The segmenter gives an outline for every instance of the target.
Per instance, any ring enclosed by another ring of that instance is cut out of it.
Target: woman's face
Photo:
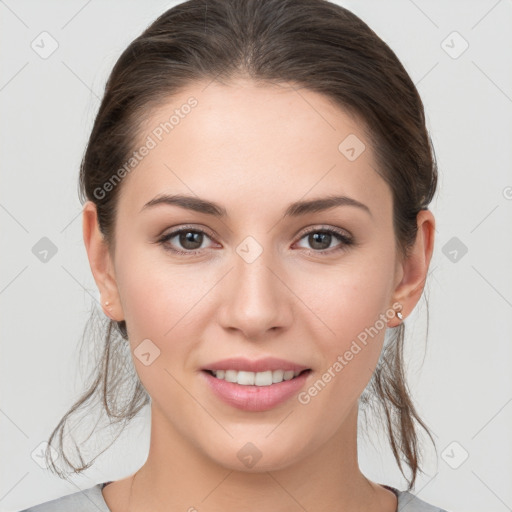
[[[246,454],[258,458],[255,470],[280,469],[313,453],[343,431],[357,407],[358,399],[373,374],[382,348],[386,327],[397,325],[393,307],[396,288],[404,273],[394,242],[391,190],[377,172],[373,153],[361,125],[318,93],[286,86],[260,86],[242,79],[230,85],[197,83],[155,110],[140,132],[135,167],[122,179],[115,229],[116,245],[112,263],[118,297],[105,297],[114,303],[113,316],[126,322],[136,370],[152,401],[154,428],[189,444],[207,458],[227,468],[250,468]],[[228,357],[256,361],[270,356],[310,370],[302,375],[298,386],[290,381],[256,388],[222,381],[227,394],[221,397],[211,384],[221,382],[203,370]],[[292,205],[336,196],[350,198],[328,209],[299,206],[286,213]],[[166,202],[150,203],[163,195],[190,197],[189,208]],[[196,208],[202,202],[216,203],[220,212],[211,207]],[[183,232],[159,240],[182,228]]]

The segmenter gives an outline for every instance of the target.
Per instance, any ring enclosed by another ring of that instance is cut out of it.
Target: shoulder
[[[398,491],[398,507],[397,512],[449,512],[444,509],[438,507],[428,503],[420,499],[409,491]]]
[[[71,511],[76,512],[110,512],[101,492],[104,483],[100,483],[92,487],[46,502],[42,503],[19,512],[67,512]]]

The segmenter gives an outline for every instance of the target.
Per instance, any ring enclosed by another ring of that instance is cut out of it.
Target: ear
[[[415,243],[410,249],[409,255],[398,262],[397,280],[393,294],[393,303],[397,302],[401,304],[403,317],[405,319],[415,307],[420,298],[424,288],[433,251],[434,246],[435,228],[435,219],[431,211],[427,210],[421,210],[417,216],[417,233]],[[397,318],[390,321],[391,326],[395,326],[400,323]]]
[[[98,222],[96,205],[91,201],[87,201],[83,208],[83,237],[88,257],[89,262],[93,276],[101,295],[101,305],[105,314],[113,320],[118,321],[124,320],[120,303],[118,290],[114,272],[114,267],[109,249],[105,239],[99,228]],[[105,307],[105,301],[109,301],[109,305]]]

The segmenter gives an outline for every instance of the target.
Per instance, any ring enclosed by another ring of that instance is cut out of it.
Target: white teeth
[[[224,380],[228,382],[237,383],[241,385],[245,385],[268,386],[273,384],[282,382],[284,380],[290,380],[299,375],[302,371],[287,371],[281,370],[256,372],[229,370],[218,370],[216,371],[212,371],[216,378]]]

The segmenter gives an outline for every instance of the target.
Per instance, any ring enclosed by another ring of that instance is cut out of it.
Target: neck
[[[279,469],[262,470],[258,463],[247,471],[223,467],[193,446],[167,422],[153,402],[152,407],[151,443],[148,458],[136,474],[132,484],[129,511],[134,512],[178,510],[194,511],[203,509],[212,512],[228,512],[241,510],[295,512],[301,508],[310,512],[323,512],[327,510],[348,511],[396,510],[396,498],[393,493],[370,481],[360,472],[357,459],[357,406],[350,412],[342,426],[322,447]]]

